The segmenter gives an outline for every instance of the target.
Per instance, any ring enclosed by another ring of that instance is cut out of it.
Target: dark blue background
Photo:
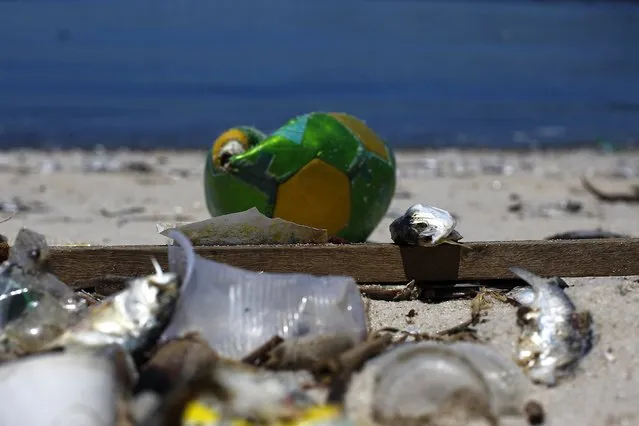
[[[270,131],[295,114],[315,110],[340,110],[362,117],[395,146],[480,145],[498,147],[592,142],[598,139],[621,143],[639,136],[639,6],[616,2],[468,1],[252,0],[67,0],[0,1],[0,146],[73,146],[190,147],[207,147],[216,134],[234,124],[252,124]]]

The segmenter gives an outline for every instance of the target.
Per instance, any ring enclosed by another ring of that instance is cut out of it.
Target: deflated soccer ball
[[[296,117],[268,136],[253,127],[238,127],[227,130],[216,139],[207,158],[205,173],[205,192],[208,210],[213,217],[247,210],[254,207],[267,217],[277,217],[303,225],[326,229],[329,235],[341,237],[353,242],[364,242],[383,218],[394,194],[396,183],[394,154],[390,148],[369,128],[360,120],[347,114],[314,112]]]

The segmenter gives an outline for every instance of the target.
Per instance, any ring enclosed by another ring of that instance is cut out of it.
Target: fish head
[[[420,204],[415,204],[408,209],[404,214],[391,223],[390,228],[392,240],[396,242],[402,242],[414,245],[435,245],[450,239],[453,241],[458,241],[463,237],[454,229],[457,223],[455,218],[447,211],[436,207]]]
[[[141,303],[152,309],[149,310],[160,310],[176,301],[178,297],[179,293],[180,280],[177,274],[170,272],[163,272],[159,264],[155,258],[151,258],[156,273],[145,276],[136,278],[130,282],[129,287],[130,302],[134,304]]]
[[[177,274],[172,272],[163,272],[160,265],[155,258],[151,258],[155,271],[155,273],[148,276],[146,278],[150,286],[157,288],[160,294],[166,294],[177,295],[180,283],[180,280]]]

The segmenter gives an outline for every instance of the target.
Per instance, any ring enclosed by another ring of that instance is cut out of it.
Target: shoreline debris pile
[[[520,332],[514,359],[481,340],[472,327],[479,322],[490,289],[479,293],[468,323],[431,335],[415,328],[370,330],[364,299],[353,277],[252,272],[202,258],[194,252],[191,240],[178,229],[169,227],[162,232],[168,237],[168,271],[163,271],[155,259],[151,259],[152,273],[129,279],[125,288],[111,294],[92,297],[73,290],[55,276],[45,237],[26,228],[20,231],[7,259],[0,268],[0,391],[5,397],[0,423],[29,425],[60,424],[151,426],[275,425],[354,426],[474,424],[498,425],[504,416],[525,416],[531,408],[530,393],[535,384],[553,386],[571,372],[592,347],[592,320],[588,314],[577,310],[564,291],[565,283],[559,278],[544,279],[517,267],[511,270],[527,284],[496,298],[519,304],[516,319]],[[451,238],[450,217],[444,231],[426,232],[434,243]],[[440,212],[420,205],[409,208],[407,215],[424,211]],[[542,408],[535,402],[537,418],[543,418]]]

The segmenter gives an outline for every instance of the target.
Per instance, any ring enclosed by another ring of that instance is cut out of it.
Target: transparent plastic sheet
[[[175,241],[168,249],[169,269],[183,277],[183,285],[175,314],[163,335],[164,340],[192,331],[199,332],[220,355],[232,358],[240,358],[263,344],[276,334],[285,339],[317,334],[336,332],[351,334],[356,342],[366,338],[366,314],[357,284],[350,276],[316,276],[305,274],[278,274],[254,272],[205,259],[195,253],[189,240],[180,231],[172,230],[166,235]]]
[[[257,244],[286,244],[309,243],[328,243],[328,235],[326,230],[302,225],[279,218],[270,218],[261,213],[254,207],[248,210],[210,218],[199,222],[178,224],[160,223],[156,224],[159,234],[167,236],[172,229],[181,232],[195,245],[234,245]]]

